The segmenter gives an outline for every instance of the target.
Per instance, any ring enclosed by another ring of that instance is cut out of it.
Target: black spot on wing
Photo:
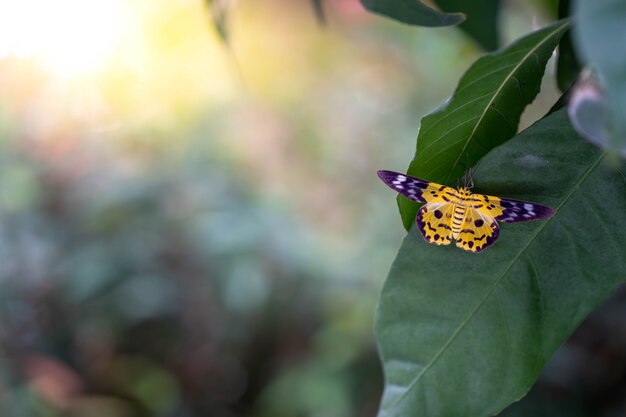
[[[424,206],[419,209],[417,214],[416,217],[416,224],[422,235],[425,240],[430,243],[432,242],[432,239],[427,236],[426,227],[430,227],[430,224],[425,222],[423,218],[424,217],[425,209],[426,206]]]
[[[482,251],[495,243],[499,236],[499,229],[498,225],[495,222],[491,225],[493,229],[493,233],[492,235],[487,237],[486,241],[483,245],[479,246],[477,245],[475,250],[476,252],[477,253]]]
[[[423,220],[423,206],[418,212],[417,216],[416,217],[416,224],[419,230],[423,237],[426,241],[430,241],[428,237],[426,236],[425,227],[426,224]]]
[[[481,219],[478,219],[474,221],[474,225],[477,227],[481,227],[484,223],[485,222]]]
[[[425,205],[419,209],[416,218],[416,224],[424,239],[429,243],[434,243],[440,245],[446,245],[451,242],[450,231],[450,226],[445,224],[438,224],[434,226],[429,222],[423,219],[428,212]]]
[[[443,215],[443,213],[439,210],[438,209],[434,211],[434,215],[437,219],[441,219]]]

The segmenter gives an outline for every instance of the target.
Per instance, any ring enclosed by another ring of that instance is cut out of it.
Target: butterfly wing
[[[454,211],[454,204],[447,202],[441,203],[427,203],[419,209],[416,218],[416,223],[425,240],[429,243],[440,245],[446,245],[451,243],[452,239],[451,219]]]
[[[476,253],[480,252],[493,244],[498,239],[499,233],[499,227],[495,219],[489,215],[482,212],[472,207],[468,207],[465,212],[465,216],[461,225],[461,229],[457,239],[456,244],[459,248]]]
[[[453,188],[420,179],[392,171],[380,170],[377,174],[382,181],[391,188],[414,202],[439,203],[443,203],[457,198],[457,191]]]
[[[473,207],[477,210],[497,220],[509,223],[521,222],[545,219],[554,215],[554,210],[546,206],[534,203],[517,200],[477,194],[472,194],[470,199],[477,202]]]

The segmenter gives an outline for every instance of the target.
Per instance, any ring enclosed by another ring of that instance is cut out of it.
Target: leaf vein
[[[515,62],[514,63],[503,66],[502,66],[479,77],[473,80],[469,83],[458,90],[457,91],[455,95],[457,95],[462,91],[466,89],[472,85],[489,76],[513,66],[515,66]]]
[[[496,91],[491,91],[483,95],[475,98],[455,108],[434,123],[420,135],[424,136],[425,135],[447,118],[452,115],[456,112],[465,107],[479,100],[489,96]],[[442,136],[436,139],[423,150],[425,150],[435,144]],[[475,117],[468,120],[472,120],[479,116],[475,116]]]
[[[544,294],[544,293],[541,282],[541,275],[538,269],[530,256],[527,254],[526,258],[527,258],[528,263],[534,274],[536,278],[535,281],[540,295],[539,299],[541,310],[542,311],[546,311],[545,305]]]
[[[516,126],[513,125],[499,109],[494,106],[492,109],[501,116],[504,121],[515,131],[516,130]]]
[[[578,192],[586,204],[591,210],[594,216],[596,217],[602,228],[610,239],[617,245],[616,248],[621,246],[618,239],[615,236],[606,226],[603,221],[604,217],[599,211],[597,207],[592,204],[590,200],[581,188]]]
[[[447,135],[453,131],[468,123],[472,122],[477,116],[472,118],[461,124],[455,126],[450,129],[442,134],[439,138],[437,138],[436,142],[431,143],[428,147],[420,151],[420,155],[424,153],[428,148],[432,147],[435,143],[440,141],[442,139]],[[427,160],[422,164],[425,164],[431,160],[442,152],[457,144],[462,142],[464,140],[462,139],[452,143],[452,144],[444,148],[440,151],[434,154]]]

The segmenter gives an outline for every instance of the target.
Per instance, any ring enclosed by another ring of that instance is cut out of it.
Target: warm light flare
[[[40,0],[0,1],[0,59],[12,56],[38,59],[47,68],[57,74],[67,76],[98,71],[111,56],[119,39],[120,8],[117,0],[58,0],[54,1]]]

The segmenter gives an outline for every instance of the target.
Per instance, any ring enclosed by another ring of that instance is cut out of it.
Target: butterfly
[[[492,245],[499,238],[499,228],[497,220],[509,223],[521,222],[545,219],[554,215],[554,210],[540,204],[479,194],[470,193],[471,183],[463,187],[455,188],[438,184],[392,171],[380,170],[377,175],[388,186],[414,202],[425,203],[417,212],[416,223],[425,240],[430,243],[438,245],[449,245],[455,238],[457,247],[477,254]]]

